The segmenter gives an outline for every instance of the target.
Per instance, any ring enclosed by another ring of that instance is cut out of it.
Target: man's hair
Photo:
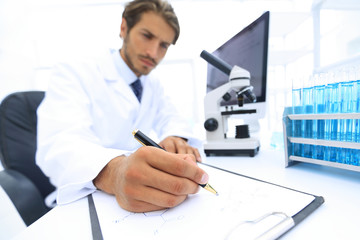
[[[134,25],[135,26],[139,22],[141,17],[143,13],[151,11],[155,13],[160,15],[173,29],[175,33],[175,36],[172,44],[175,44],[179,36],[180,32],[180,28],[178,20],[173,8],[166,0],[135,0],[126,4],[122,17],[127,21],[128,33]]]

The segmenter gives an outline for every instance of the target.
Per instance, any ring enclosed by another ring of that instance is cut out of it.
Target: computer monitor
[[[232,66],[236,65],[249,71],[251,76],[250,80],[250,84],[254,87],[253,91],[257,97],[257,101],[253,103],[245,99],[243,107],[240,109],[247,109],[256,110],[256,113],[250,114],[247,116],[239,116],[239,118],[253,119],[256,120],[265,116],[266,103],[267,73],[268,49],[269,23],[269,12],[266,12],[257,19],[234,36],[227,41],[212,53],[214,55],[226,62]],[[207,73],[207,92],[208,92],[228,82],[230,77],[210,64],[208,64]],[[232,105],[233,108],[237,108],[236,92],[231,92],[232,99],[226,102],[222,101],[220,106],[227,106]]]

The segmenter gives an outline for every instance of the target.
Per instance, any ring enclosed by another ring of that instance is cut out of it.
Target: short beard
[[[135,75],[142,75],[142,73],[137,69],[135,67],[127,51],[128,35],[127,35],[124,40],[123,42],[123,46],[122,48],[124,55],[126,61],[129,67],[133,72],[134,70]]]

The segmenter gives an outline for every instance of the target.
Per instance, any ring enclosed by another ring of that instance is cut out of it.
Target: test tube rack
[[[284,111],[283,118],[284,145],[285,157],[285,167],[289,167],[298,162],[303,162],[327,166],[349,170],[360,172],[360,165],[355,165],[333,161],[326,160],[299,156],[292,154],[292,148],[294,144],[304,144],[314,146],[320,146],[350,149],[358,150],[360,155],[360,142],[346,141],[329,140],[308,138],[300,137],[292,137],[292,125],[295,120],[305,120],[348,119],[360,119],[360,113],[342,113],[324,114],[326,113],[318,114],[293,114],[292,111],[293,111],[292,107],[286,107]]]

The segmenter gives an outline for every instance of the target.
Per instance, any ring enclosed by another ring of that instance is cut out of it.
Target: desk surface
[[[324,204],[302,222],[283,236],[281,239],[358,239],[360,235],[359,219],[360,209],[360,172],[356,172],[335,168],[304,163],[300,163],[288,168],[284,168],[284,155],[282,151],[268,150],[262,150],[254,157],[209,157],[204,161],[208,164],[281,185],[316,195],[323,196],[325,200]],[[73,203],[66,205],[58,206],[52,210],[17,236],[16,239],[92,239],[89,216],[87,198],[83,198]]]

